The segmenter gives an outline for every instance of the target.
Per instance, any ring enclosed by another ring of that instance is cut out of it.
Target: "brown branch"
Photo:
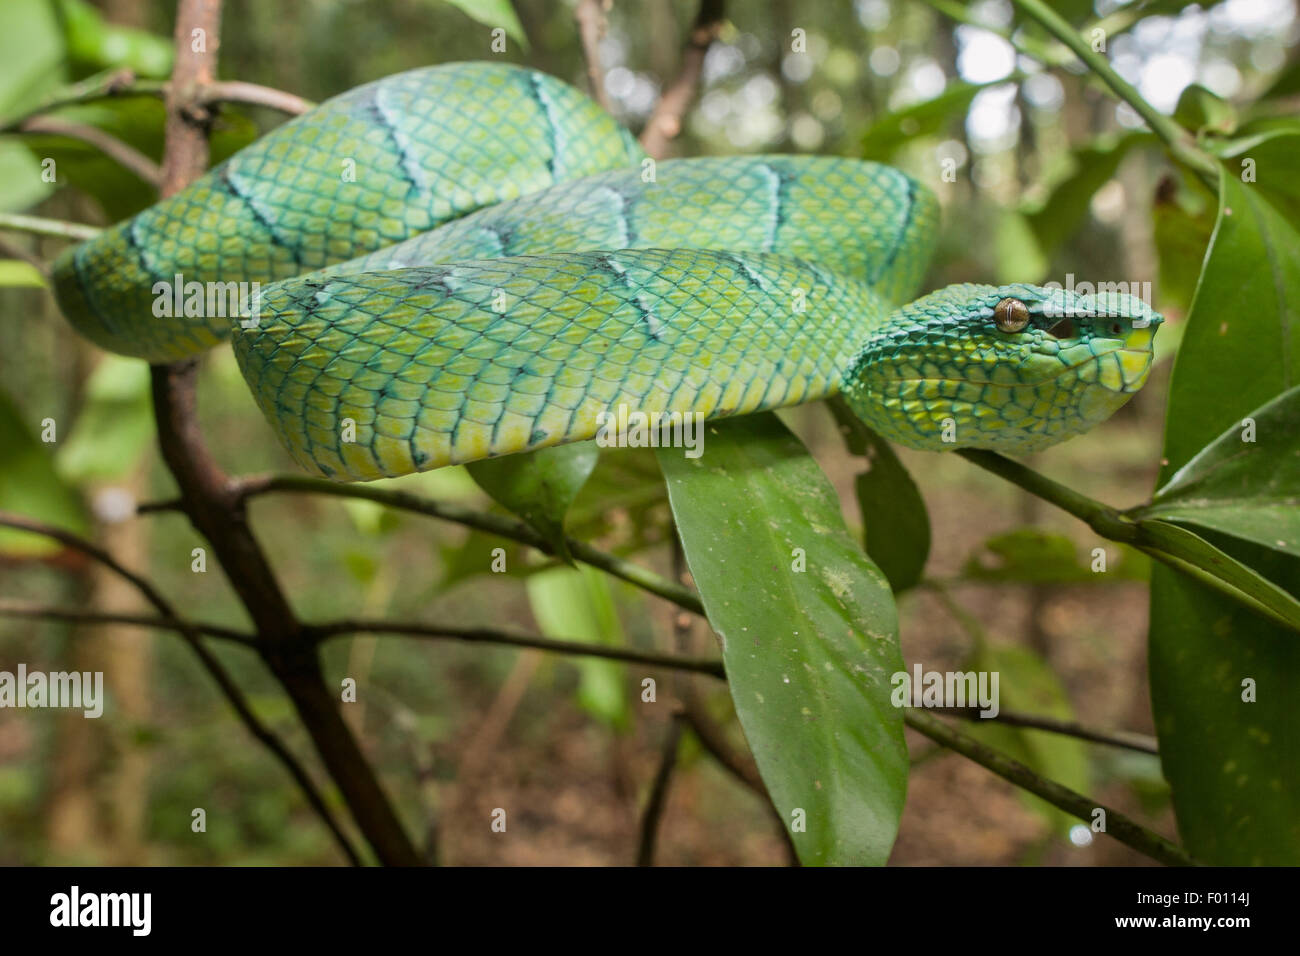
[[[665,91],[656,105],[640,137],[641,145],[651,157],[658,159],[667,155],[671,141],[679,135],[685,114],[697,93],[704,61],[708,50],[719,34],[725,18],[725,0],[701,0],[682,59],[679,75]]]
[[[19,128],[20,132],[60,136],[86,143],[99,151],[157,190],[162,184],[162,170],[147,156],[121,140],[93,126],[48,116],[37,116],[25,120]]]
[[[133,585],[163,618],[178,622],[180,632],[252,736],[265,746],[281,763],[296,782],[309,804],[326,825],[348,860],[354,865],[360,865],[360,858],[330,812],[322,796],[298,760],[276,736],[256,717],[240,689],[222,665],[203,644],[195,628],[177,615],[173,607],[150,582],[128,569],[101,548],[75,534],[27,517],[0,511],[0,526],[37,534],[54,540],[97,561]]]
[[[1031,728],[1158,756],[1158,748],[1156,739],[1147,735],[1126,731],[1114,731],[1094,728],[1072,721],[1002,710],[994,717],[983,718],[980,706],[966,707],[926,707],[929,711],[942,713],[971,721],[992,720],[1009,725]]]
[[[262,85],[241,81],[218,81],[204,85],[198,92],[198,101],[210,105],[220,103],[239,103],[264,107],[293,116],[301,115],[313,109],[317,104],[291,93]]]
[[[537,649],[580,656],[590,656],[702,674],[725,679],[725,672],[721,661],[710,659],[661,654],[647,651],[546,638],[542,636],[493,628],[425,624],[418,622],[402,622],[375,620],[343,620],[317,624],[303,624],[308,639],[321,640],[340,635],[359,633],[386,634],[502,645]]]
[[[196,388],[197,363],[192,360],[152,368],[153,403],[161,455],[179,487],[181,507],[197,531],[210,542],[225,574],[255,624],[260,655],[290,697],[323,762],[368,841],[383,864],[418,866],[422,861],[326,685],[314,643],[303,639],[301,628],[261,548],[249,529],[240,496],[210,455],[198,428]],[[220,30],[220,0],[180,0],[175,30],[176,60],[166,95],[163,197],[174,195],[205,172],[209,150],[207,136],[212,114],[202,97],[202,89],[214,83]],[[204,31],[205,51],[195,50],[190,38],[195,30]]]
[[[935,716],[915,708],[905,708],[903,714],[906,725],[944,746],[959,753],[1019,787],[1037,795],[1048,802],[1089,824],[1096,809],[1104,809],[1106,816],[1106,833],[1138,852],[1168,865],[1188,866],[1197,864],[1185,851],[1157,833],[1149,830],[1115,809],[1102,805],[1088,797],[1042,777],[1023,764],[951,727]]]
[[[83,224],[13,213],[0,213],[0,230],[10,231],[45,237],[66,239],[74,241],[83,241],[93,238],[103,232],[100,228]]]
[[[672,718],[663,743],[660,762],[641,821],[637,860],[637,866],[647,867],[652,865],[659,826],[666,804],[671,777],[676,764],[681,735],[684,728],[684,721],[680,713],[675,713]]]
[[[606,15],[612,4],[612,0],[579,0],[574,15],[577,25],[588,76],[592,98],[606,111],[610,111],[610,104],[604,82],[599,46],[607,28]]]
[[[53,620],[81,624],[124,624],[159,630],[169,630],[183,634],[189,631],[252,647],[256,641],[252,635],[216,625],[185,621],[177,618],[116,613],[79,611],[0,599],[0,616],[7,617]]]
[[[373,501],[392,508],[446,520],[525,544],[547,554],[554,554],[551,543],[522,521],[506,516],[477,511],[459,505],[434,501],[403,492],[360,484],[350,484],[297,475],[247,477],[238,481],[235,492],[241,501],[265,494],[291,492],[355,498]],[[574,538],[567,538],[570,554],[578,560],[611,574],[696,614],[703,614],[703,606],[698,594],[639,565]],[[142,504],[136,509],[140,514],[177,509],[179,502],[167,501]]]

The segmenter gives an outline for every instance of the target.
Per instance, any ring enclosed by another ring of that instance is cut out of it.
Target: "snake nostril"
[[[1074,322],[1068,318],[1063,318],[1047,330],[1047,334],[1059,339],[1072,339],[1078,337],[1078,331]]]

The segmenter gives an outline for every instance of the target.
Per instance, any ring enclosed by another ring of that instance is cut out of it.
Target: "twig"
[[[1094,810],[1105,810],[1106,833],[1138,852],[1168,865],[1190,866],[1198,865],[1185,851],[1160,835],[1142,826],[1117,810],[1098,803],[1059,784],[1041,777],[1025,765],[989,747],[951,727],[935,716],[914,708],[905,708],[903,714],[905,723],[913,729],[975,762],[1017,786],[1038,796],[1055,806],[1088,823],[1092,823]]]
[[[198,92],[198,100],[204,104],[237,103],[260,106],[294,116],[308,112],[315,107],[315,103],[291,93],[262,85],[240,81],[217,81],[205,85]]]
[[[1300,632],[1300,606],[1290,594],[1203,539],[1175,526],[1159,521],[1134,520],[1126,514],[1077,492],[1019,463],[989,451],[960,448],[957,454],[1082,520],[1103,537],[1130,545],[1244,606],[1295,632]]]
[[[79,611],[0,599],[0,616],[9,617],[54,620],[82,624],[125,624],[160,630],[169,630],[184,634],[187,630],[251,647],[256,643],[252,635],[216,625],[185,621],[174,618],[114,613]]]
[[[92,239],[103,230],[92,226],[20,214],[0,212],[0,230],[19,232],[46,237],[61,238],[77,241]]]
[[[612,4],[612,0],[579,0],[574,15],[577,24],[589,81],[592,98],[607,111],[611,109],[604,81],[599,46],[607,28],[606,15]]]
[[[1048,716],[1024,714],[1000,709],[996,716],[986,718],[981,715],[979,706],[965,707],[926,707],[928,711],[942,713],[974,722],[991,720],[1010,725],[1036,729],[1158,756],[1158,747],[1156,739],[1147,735],[1126,731],[1115,731],[1093,728],[1074,721],[1064,720]]]
[[[671,778],[676,762],[684,721],[681,713],[673,714],[662,748],[660,762],[641,821],[637,860],[637,866],[647,867],[652,866],[658,829],[666,803]]]
[[[1174,155],[1216,185],[1219,168],[1216,162],[1192,144],[1188,135],[1172,118],[1161,113],[1148,103],[1137,90],[1116,72],[1105,56],[1097,52],[1057,13],[1040,0],[1011,0],[1017,7],[1065,45],[1100,79],[1121,99],[1134,109],[1145,121],[1150,129],[1167,144]]]
[[[237,485],[237,494],[241,501],[272,492],[294,492],[366,499],[393,508],[446,520],[525,544],[547,554],[554,554],[549,542],[523,522],[509,517],[474,510],[457,505],[429,500],[403,492],[357,484],[348,484],[304,476],[284,475],[251,477],[240,480]],[[703,614],[703,604],[696,593],[634,563],[570,537],[567,541],[571,554],[577,559],[622,579],[694,613]],[[140,505],[138,513],[175,509],[175,501]]]
[[[0,526],[26,531],[52,539],[97,561],[134,586],[163,618],[177,622],[183,636],[233,708],[248,731],[278,759],[298,785],[309,804],[326,825],[347,859],[354,865],[361,865],[360,858],[330,812],[321,794],[298,760],[276,736],[256,717],[240,689],[222,665],[203,644],[193,626],[178,616],[168,601],[145,579],[125,567],[101,548],[74,534],[27,517],[0,511]]]
[[[37,116],[25,120],[19,128],[20,132],[60,136],[86,143],[116,162],[142,180],[155,188],[159,188],[162,180],[161,169],[147,156],[121,140],[93,126],[48,116]]]
[[[161,96],[165,88],[164,81],[137,80],[134,72],[129,67],[100,73],[55,91],[30,110],[6,120],[0,127],[1,131],[12,131],[34,116],[71,105],[77,105],[118,96]]]
[[[493,628],[425,624],[418,622],[397,622],[377,620],[341,620],[319,624],[303,624],[303,630],[308,639],[318,641],[341,635],[359,633],[388,634],[533,648],[567,654],[597,657],[697,673],[719,678],[726,678],[722,661],[657,653],[633,649],[546,638],[542,636]]]
[[[247,525],[243,510],[203,441],[197,418],[197,361],[151,367],[151,386],[159,446],[165,463],[179,487],[183,509],[193,525],[212,546],[225,573],[255,625],[261,657],[288,694],[317,751],[370,845],[383,864],[418,866],[422,861],[325,683],[315,646],[301,642],[299,625],[262,550]],[[176,60],[167,91],[162,196],[173,196],[204,173],[209,154],[208,129],[212,112],[197,99],[201,88],[214,82],[220,39],[220,0],[180,0],[174,34]],[[190,41],[196,33],[206,38],[202,50]]]
[[[725,0],[701,0],[683,56],[681,68],[676,79],[665,91],[656,105],[640,137],[641,145],[650,156],[657,159],[666,156],[671,141],[681,132],[683,118],[698,89],[704,61],[708,50],[720,32],[725,18]]]

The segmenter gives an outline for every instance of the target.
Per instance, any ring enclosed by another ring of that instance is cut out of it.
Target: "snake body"
[[[477,62],[412,71],[349,91],[267,135],[182,192],[65,254],[55,265],[55,290],[73,325],[107,348],[159,362],[192,355],[233,332],[238,361],[268,421],[302,467],[331,477],[367,480],[594,437],[601,413],[617,407],[722,418],[844,394],[856,413],[888,438],[920,448],[982,447],[1023,453],[1075,435],[1109,416],[1146,380],[1157,315],[1135,297],[1081,295],[1034,286],[952,286],[912,302],[938,230],[938,203],[922,184],[885,165],[822,157],[761,156],[650,162],[608,115],[560,81],[520,68]],[[255,323],[208,315],[161,319],[152,312],[153,285],[176,274],[202,282],[262,281]],[[994,321],[1004,302],[1020,305],[1023,325],[1008,331]]]

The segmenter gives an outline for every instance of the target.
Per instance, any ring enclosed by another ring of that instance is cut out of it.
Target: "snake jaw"
[[[844,394],[860,416],[888,438],[908,446],[933,450],[972,447],[1022,454],[1048,447],[1088,430],[1114,413],[1145,383],[1150,370],[1153,336],[1162,318],[1137,298],[1112,294],[1087,296],[1029,285],[989,286],[961,285],[938,291],[894,312],[849,365]],[[1002,331],[995,323],[995,310],[1010,297],[1026,305],[1030,322],[1020,331]]]

